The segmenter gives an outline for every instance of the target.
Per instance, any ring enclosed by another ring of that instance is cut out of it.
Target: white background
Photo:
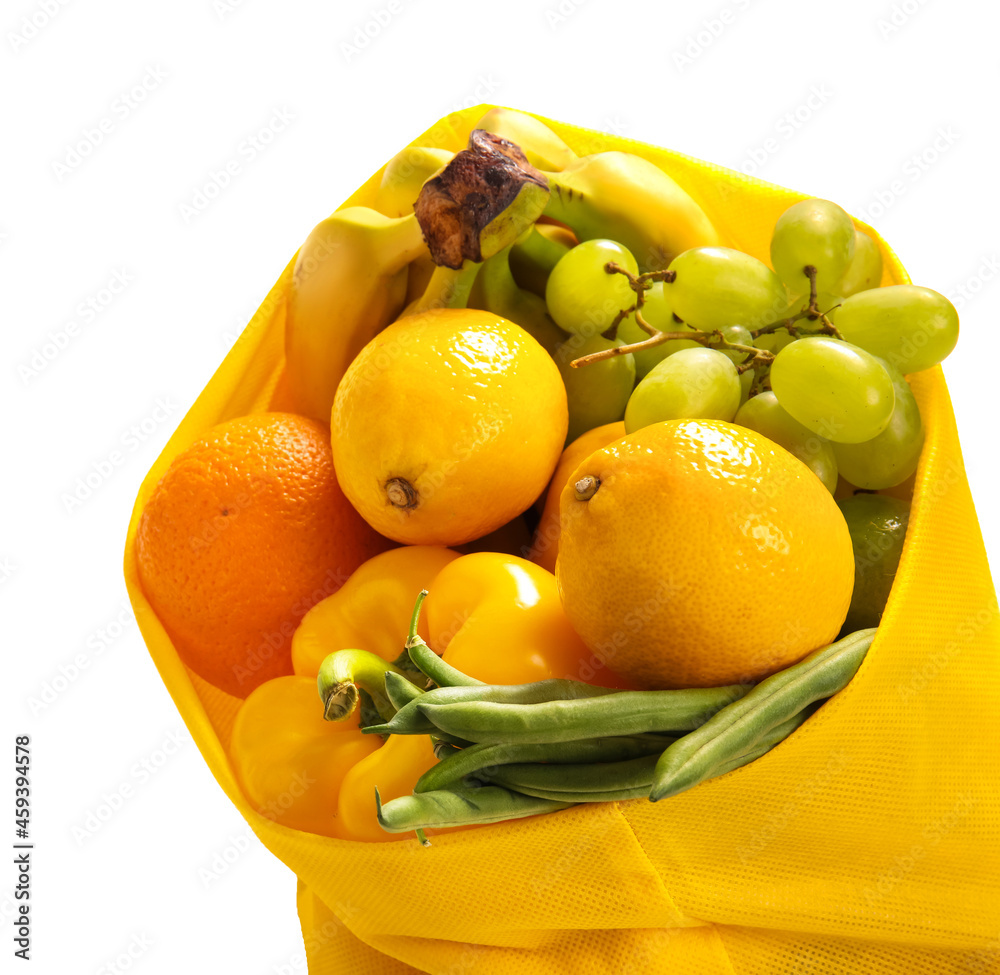
[[[915,281],[951,295],[962,315],[963,339],[945,366],[989,552],[1000,556],[1000,517],[995,506],[997,265],[996,6],[972,0],[847,0],[832,6],[777,0],[698,0],[684,4],[557,0],[482,8],[462,0],[375,0],[367,7],[271,0],[183,0],[154,4],[123,0],[5,0],[0,7],[0,89],[3,147],[0,157],[0,283],[2,287],[3,527],[0,533],[4,747],[19,733],[33,736],[34,970],[98,973],[124,961],[140,972],[303,972],[292,875],[254,840],[205,767],[146,653],[127,603],[120,565],[127,522],[138,484],[167,438],[309,229],[415,135],[455,108],[490,100],[676,149],[834,200],[871,221],[894,247]],[[207,208],[186,219],[182,208],[232,158],[241,170]],[[67,506],[66,495],[116,449],[123,459],[83,503]],[[90,665],[41,711],[30,703],[80,653]],[[119,274],[129,282],[99,314],[85,317],[76,309]],[[9,953],[12,868],[0,870],[0,945]],[[127,785],[130,793],[97,832],[80,834],[88,816]],[[242,147],[278,113],[291,121],[251,159]],[[79,333],[31,376],[32,357],[75,321]],[[105,117],[112,127],[84,159],[71,153]],[[13,834],[12,806],[4,803],[0,838]]]

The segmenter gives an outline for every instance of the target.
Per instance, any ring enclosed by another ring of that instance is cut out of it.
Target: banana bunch
[[[310,232],[297,257],[286,312],[286,362],[289,384],[301,412],[327,423],[336,388],[352,359],[385,326],[403,316],[434,308],[481,307],[521,325],[550,351],[566,337],[547,314],[542,296],[551,267],[577,242],[601,237],[616,240],[633,252],[642,270],[662,269],[682,250],[720,243],[719,233],[696,201],[658,167],[637,155],[617,151],[578,156],[556,133],[530,115],[494,107],[481,120],[466,149],[456,154],[438,148],[408,147],[386,165],[373,208],[351,207],[335,212]]]

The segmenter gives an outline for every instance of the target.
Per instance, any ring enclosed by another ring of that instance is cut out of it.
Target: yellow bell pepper
[[[244,792],[260,813],[288,827],[332,837],[351,838],[337,817],[338,801],[346,774],[361,761],[379,750],[381,739],[376,735],[362,735],[357,719],[335,722],[325,721],[314,678],[298,676],[284,676],[264,682],[247,697],[236,715],[229,747],[232,764]],[[372,792],[369,814],[376,826],[374,798]]]
[[[370,651],[388,661],[396,660],[404,648],[414,601],[421,589],[430,588],[440,570],[460,556],[445,548],[429,546],[406,546],[387,551],[363,563],[337,592],[318,603],[308,611],[293,635],[292,648],[294,673],[315,677],[323,661],[330,653],[344,649],[361,649]]]
[[[460,671],[487,683],[520,684],[551,678],[570,678],[605,686],[626,687],[584,644],[564,614],[554,575],[536,564],[515,556],[492,553],[475,553],[456,559],[440,570],[430,589],[425,605],[429,645]]]
[[[337,809],[339,822],[350,839],[378,842],[402,838],[382,829],[376,818],[375,791],[377,787],[383,802],[410,794],[421,775],[436,764],[432,742],[428,735],[393,735],[375,752],[367,756],[347,771],[341,787]]]

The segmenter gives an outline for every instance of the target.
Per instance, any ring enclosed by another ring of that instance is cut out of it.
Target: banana
[[[394,217],[406,216],[413,212],[413,208],[422,187],[426,180],[436,175],[452,160],[455,154],[447,150],[427,147],[406,147],[386,164],[373,208],[387,216]]]
[[[417,257],[409,266],[407,273],[406,296],[404,305],[407,306],[420,297],[424,292],[432,276],[436,266],[428,253]]]
[[[558,171],[568,166],[577,159],[576,153],[546,125],[529,115],[515,110],[497,107],[488,111],[477,123],[476,128],[498,135],[519,146],[531,164],[541,170]]]
[[[452,309],[466,307],[471,291],[483,264],[465,260],[461,269],[453,269],[441,266],[435,268],[422,293],[405,308],[400,318],[432,310],[446,308]]]
[[[517,284],[540,297],[544,297],[547,279],[557,261],[577,243],[575,236],[563,225],[542,223],[535,225],[530,233],[516,243],[510,253],[509,265]]]
[[[560,172],[545,172],[551,192],[545,214],[568,225],[580,240],[608,238],[618,241],[632,252],[642,271],[664,269],[677,254],[694,247],[718,245],[721,241],[720,235],[701,207],[669,176],[652,163],[637,155],[618,151],[608,151],[580,157]]]
[[[534,338],[551,354],[568,336],[554,322],[548,314],[544,300],[536,294],[519,287],[512,274],[509,261],[512,247],[508,247],[486,261],[476,282],[469,305],[487,310],[504,318],[520,327]]]
[[[292,393],[299,411],[327,424],[337,384],[351,361],[370,339],[397,317],[405,302],[407,264],[427,251],[416,216],[390,218],[366,207],[350,207],[336,212],[313,229],[298,253],[288,298],[285,332],[286,367]]]

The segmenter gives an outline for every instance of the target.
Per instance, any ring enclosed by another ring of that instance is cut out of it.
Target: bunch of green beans
[[[756,684],[667,691],[621,691],[568,680],[549,680],[523,685],[486,685],[447,665],[415,632],[423,592],[415,609],[407,646],[411,661],[437,686],[424,692],[396,672],[385,673],[385,697],[396,710],[389,720],[363,729],[372,734],[431,734],[439,762],[419,779],[412,795],[377,804],[378,821],[389,832],[404,832],[436,827],[492,823],[558,810],[579,803],[648,798],[655,802],[752,762],[784,740],[815,711],[820,702],[844,688],[858,670],[877,631],[861,630],[814,652],[796,664]]]

